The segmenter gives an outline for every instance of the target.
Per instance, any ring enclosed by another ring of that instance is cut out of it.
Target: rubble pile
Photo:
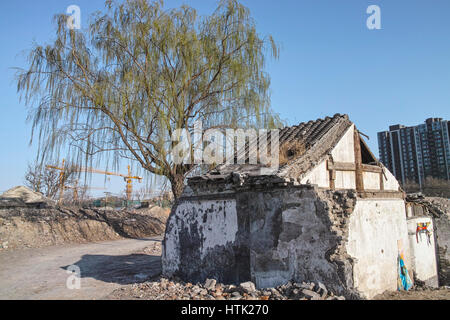
[[[134,299],[157,300],[346,300],[341,296],[336,296],[331,292],[321,283],[306,282],[298,283],[289,282],[275,288],[270,288],[257,290],[253,282],[246,282],[242,283],[238,286],[234,285],[225,285],[217,282],[213,279],[208,279],[202,284],[185,283],[176,279],[172,279],[160,278],[158,281],[136,284],[118,289],[106,298],[109,299]]]
[[[450,212],[450,200],[445,198],[435,197],[426,197],[421,193],[413,193],[406,196],[406,201],[412,203],[418,204],[423,206],[428,214],[436,218],[438,218],[447,213]]]

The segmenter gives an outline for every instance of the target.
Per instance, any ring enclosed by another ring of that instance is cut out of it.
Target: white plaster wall
[[[234,242],[238,231],[238,226],[236,206],[236,201],[233,199],[215,200],[187,201],[178,205],[174,215],[170,217],[167,227],[170,231],[165,233],[165,243],[163,255],[163,269],[166,274],[170,274],[176,271],[180,263],[180,251],[179,230],[187,228],[190,235],[196,232],[201,232],[200,237],[202,241],[198,248],[201,250],[201,258],[204,258],[208,250],[217,246],[225,245],[230,242]],[[191,230],[191,226],[196,226],[197,230]]]
[[[427,285],[437,287],[438,283],[437,264],[436,259],[435,244],[433,232],[433,226],[432,219],[428,217],[420,217],[416,218],[411,218],[407,220],[409,241],[411,252],[412,267],[415,272],[416,276],[419,280],[425,281]],[[416,235],[417,223],[430,223],[428,229],[432,232],[429,244],[428,242],[426,234],[419,234],[417,242]]]
[[[355,175],[355,171],[336,171],[336,175],[335,186],[336,189],[356,189]]]
[[[306,184],[306,183],[318,185],[319,187],[328,188],[330,187],[329,182],[329,173],[327,169],[326,161],[323,161],[313,169],[307,173],[303,179],[301,180],[301,184]]]
[[[380,190],[380,175],[379,173],[369,172],[363,172],[363,177],[364,189],[367,190]]]
[[[173,221],[177,219],[169,219],[166,228],[172,228],[170,233],[166,232],[165,235],[164,244],[162,248],[162,268],[165,275],[171,275],[176,272],[179,268],[181,256],[180,258],[179,235],[179,233],[177,228],[177,224]]]
[[[347,131],[331,152],[332,157],[334,162],[355,163],[354,148],[354,130],[355,126],[351,125]],[[336,175],[335,186],[336,189],[356,189],[355,176],[355,172],[349,171],[336,171]]]
[[[354,125],[351,125],[340,141],[338,143],[333,149],[331,153],[334,162],[344,162],[353,163],[355,162],[354,149]]]
[[[356,259],[353,270],[354,286],[367,298],[371,298],[378,294],[388,290],[397,290],[397,277],[398,273],[397,264],[397,260],[399,252],[398,247],[398,239],[402,243],[406,266],[409,270],[411,268],[404,200],[398,199],[358,199],[354,211],[350,217],[349,228],[349,237],[347,245],[347,250],[350,255]]]
[[[387,168],[383,166],[385,175],[383,175],[384,189],[385,190],[399,191],[399,184],[396,178],[395,177]]]

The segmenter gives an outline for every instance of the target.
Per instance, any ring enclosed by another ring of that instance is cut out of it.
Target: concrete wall
[[[407,220],[409,243],[411,251],[411,268],[414,272],[417,279],[424,281],[428,286],[438,287],[438,279],[436,257],[432,218],[426,217],[415,217]],[[417,223],[431,223],[428,228],[431,232],[431,235],[429,239],[425,233],[419,234],[416,236]]]
[[[162,262],[163,272],[167,275],[175,275],[195,281],[202,281],[207,277],[214,277],[222,281],[237,282],[244,280],[249,280],[249,261],[248,252],[240,250],[240,236],[246,237],[243,229],[247,225],[238,219],[235,199],[220,199],[220,194],[216,200],[183,200],[174,207],[167,223]]]
[[[358,293],[369,299],[384,291],[397,289],[399,241],[402,245],[407,269],[412,269],[404,201],[400,199],[358,199],[354,190],[338,191],[329,191],[306,185],[266,188],[262,186],[241,190],[232,195],[210,194],[209,199],[193,197],[182,200],[174,207],[167,225],[163,256],[163,273],[168,276],[175,275],[192,282],[203,281],[207,278],[214,278],[225,283],[238,283],[251,280],[260,288],[277,286],[291,280],[298,281],[320,281],[336,293],[351,296]]]
[[[292,280],[299,282],[306,281],[321,281],[337,294],[348,294],[346,286],[351,278],[351,265],[340,259],[340,253],[335,253],[342,242],[343,231],[336,228],[342,224],[339,220],[334,228],[330,209],[323,194],[319,195],[319,189],[312,186],[301,186],[275,187],[258,190],[252,188],[238,192],[229,200],[220,199],[220,195],[209,195],[215,200],[184,199],[175,206],[169,218],[164,242],[163,261],[163,274],[169,276],[174,275],[191,282],[203,281],[207,278],[213,278],[225,283],[238,283],[250,280],[259,288],[278,286]],[[348,206],[357,199],[354,194],[354,200],[344,200]],[[344,264],[346,271],[340,271]]]
[[[400,239],[403,246],[407,269],[411,267],[407,231],[405,209],[405,205],[403,199],[358,199],[356,205],[354,212],[350,215],[349,230],[349,235],[347,247],[347,251],[355,260],[353,273],[354,285],[356,289],[362,293],[365,297],[370,299],[374,296],[387,290],[396,290],[398,273],[397,260],[399,251],[398,246],[398,242]]]
[[[307,281],[321,281],[336,292],[342,293],[343,289],[336,266],[327,259],[327,252],[332,251],[338,241],[338,237],[331,232],[328,211],[324,208],[322,203],[314,189],[298,188],[292,188],[256,193],[239,194],[240,201],[248,203],[247,209],[250,219],[250,253],[251,277],[258,288],[274,287],[285,283],[290,280],[294,280],[298,282]]]

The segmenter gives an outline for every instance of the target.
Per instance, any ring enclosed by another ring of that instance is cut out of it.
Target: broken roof
[[[269,173],[272,175],[282,177],[289,177],[293,176],[297,177],[307,172],[314,167],[327,156],[352,124],[347,115],[336,114],[335,116],[301,123],[297,125],[283,128],[279,132],[279,145],[280,151],[289,150],[289,146],[298,140],[303,146],[303,151],[299,154],[294,154],[284,163],[280,163],[279,169]],[[203,175],[193,177],[188,179],[189,183],[205,180],[224,180],[229,178],[233,174],[238,174],[242,176],[257,176],[261,175],[261,168],[269,168],[261,164],[247,164],[227,164],[221,165]],[[249,152],[255,152],[255,150],[249,150],[248,143],[245,149],[247,161]]]

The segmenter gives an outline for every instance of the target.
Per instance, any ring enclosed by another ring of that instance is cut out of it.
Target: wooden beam
[[[374,165],[372,165],[362,164],[362,170],[365,172],[382,173],[382,168],[378,166]]]
[[[355,166],[356,170],[355,177],[356,190],[359,192],[363,191],[364,189],[363,173],[362,162],[361,147],[360,136],[355,126],[354,128],[354,146],[355,162]]]
[[[366,191],[358,192],[358,196],[361,198],[378,198],[378,199],[382,198],[393,199],[404,199],[404,197],[405,197],[403,193],[398,191],[378,191],[374,190],[372,191]]]
[[[331,190],[335,190],[335,184],[336,176],[336,172],[335,170],[331,170],[329,171],[330,179],[330,186]]]
[[[334,165],[334,164],[332,160],[327,160],[327,169],[329,173],[329,185],[331,190],[335,190],[336,170],[335,172]]]
[[[380,173],[380,190],[383,191],[384,189],[384,178],[383,169]]]
[[[327,165],[328,169],[328,170],[347,171],[355,171],[356,169],[355,165],[354,163],[346,162],[334,162],[328,161]]]
[[[355,171],[357,166],[353,163],[345,162],[334,162],[328,161],[327,164],[327,168],[328,170],[347,171]],[[374,165],[362,164],[362,170],[365,172],[382,173],[382,168],[378,166]]]

